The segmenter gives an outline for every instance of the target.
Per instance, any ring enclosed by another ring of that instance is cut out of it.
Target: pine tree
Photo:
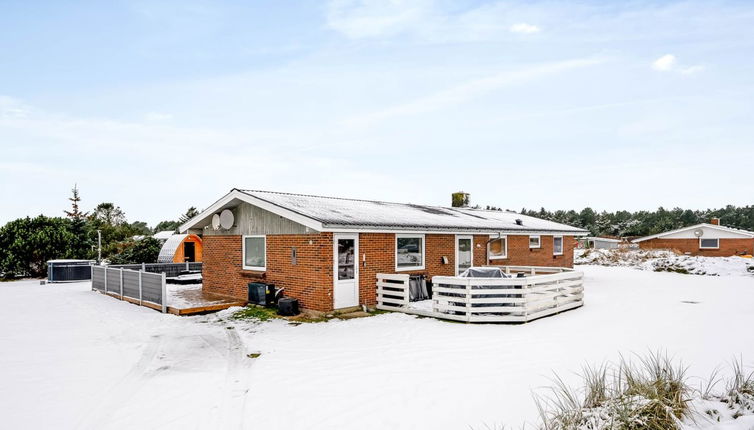
[[[81,200],[78,189],[76,183],[72,191],[72,196],[68,198],[71,202],[71,211],[63,210],[71,222],[70,230],[73,236],[73,241],[70,247],[73,258],[88,258],[90,253],[90,241],[88,235],[86,221],[87,213],[80,210],[79,203]]]

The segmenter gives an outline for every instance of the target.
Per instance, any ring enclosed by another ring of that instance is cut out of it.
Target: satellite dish
[[[220,228],[221,223],[220,216],[219,214],[214,214],[212,217],[211,225],[214,230],[219,230]]]
[[[234,216],[231,210],[226,209],[221,212],[219,217],[220,221],[220,225],[223,229],[227,230],[233,227],[234,220]]]
[[[697,237],[702,237],[704,233],[703,229],[699,228],[694,230],[694,235]]]

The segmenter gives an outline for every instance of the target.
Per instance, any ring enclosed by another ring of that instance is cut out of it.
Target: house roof
[[[152,236],[154,239],[161,240],[165,240],[171,237],[176,232],[173,230],[170,230],[166,231],[161,231],[156,233]]]
[[[659,238],[669,235],[681,232],[692,230],[703,227],[730,233],[739,234],[751,237],[754,237],[754,232],[752,232],[745,230],[728,227],[706,223],[703,223],[694,225],[649,236],[637,238],[631,242],[636,243],[652,239]]]
[[[600,237],[591,236],[589,237],[584,238],[586,239],[596,241],[600,241],[614,243],[620,243],[621,241],[622,240],[612,238]]]
[[[577,235],[588,234],[586,230],[513,212],[464,208],[458,208],[366,200],[339,198],[265,191],[235,189],[203,212],[180,227],[182,232],[207,221],[217,211],[229,206],[233,200],[241,200],[288,218],[319,231],[363,230],[392,231],[427,231],[497,233],[557,233]],[[521,224],[517,224],[516,220],[521,220]]]

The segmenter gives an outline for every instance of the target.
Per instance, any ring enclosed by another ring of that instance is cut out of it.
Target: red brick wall
[[[267,252],[267,272],[242,270],[242,236],[204,236],[203,287],[206,291],[238,298],[246,299],[248,294],[247,286],[249,282],[263,282],[275,284],[277,288],[285,288],[285,294],[298,299],[302,307],[315,310],[327,311],[332,309],[332,233],[304,235],[268,235],[266,244]],[[291,251],[294,246],[297,250],[297,265],[292,264]]]
[[[563,236],[563,255],[553,255],[553,236],[540,235],[540,248],[529,248],[529,236],[507,235],[508,245],[507,258],[490,260],[490,264],[497,265],[526,266],[543,266],[566,267],[573,267],[573,261],[574,249],[577,243],[573,236]]]
[[[323,311],[332,310],[333,300],[332,233],[304,235],[267,235],[267,272],[242,270],[242,236],[205,236],[203,244],[203,282],[206,291],[247,299],[247,283],[256,281],[273,283],[278,287],[284,287],[286,295],[299,299],[301,306],[308,309]],[[360,233],[359,238],[359,303],[370,305],[376,304],[376,273],[395,273],[395,233]],[[542,245],[540,249],[529,249],[528,236],[508,236],[508,259],[492,260],[493,264],[506,265],[573,266],[574,237],[564,237],[564,256],[552,256],[552,236],[541,236]],[[455,276],[455,234],[426,234],[425,270],[399,272],[410,274],[423,274],[429,277],[441,275]],[[474,238],[474,266],[487,265],[487,243],[489,236],[477,234]],[[291,247],[297,248],[297,264],[293,265],[291,259]],[[442,264],[442,256],[447,257],[448,263]]]
[[[671,249],[683,253],[691,253],[692,255],[711,256],[730,256],[742,254],[752,254],[754,251],[754,239],[719,239],[719,249],[699,249],[699,239],[663,239],[657,238],[639,242],[640,249]]]

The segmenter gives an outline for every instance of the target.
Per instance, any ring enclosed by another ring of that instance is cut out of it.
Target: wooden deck
[[[179,315],[189,315],[217,311],[236,306],[244,306],[248,303],[246,301],[206,292],[202,290],[201,285],[179,286],[172,286],[168,292],[168,313]]]
[[[167,291],[168,301],[167,312],[176,315],[187,315],[198,314],[222,310],[236,306],[244,306],[248,303],[242,300],[205,292],[201,289],[201,284],[196,284],[192,285],[170,285]],[[147,301],[141,301],[112,292],[101,293],[114,298],[138,305],[161,311],[162,308],[160,304]]]

